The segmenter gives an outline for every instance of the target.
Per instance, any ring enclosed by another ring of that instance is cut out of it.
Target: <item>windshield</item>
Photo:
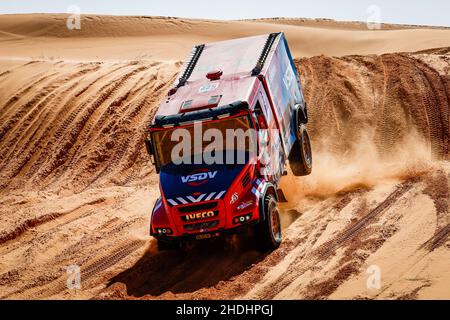
[[[191,125],[180,128],[174,128],[153,132],[152,139],[156,153],[156,160],[159,166],[163,167],[169,164],[217,164],[238,165],[248,162],[249,158],[256,154],[256,140],[255,133],[251,126],[249,115],[236,117],[206,122],[197,122]]]

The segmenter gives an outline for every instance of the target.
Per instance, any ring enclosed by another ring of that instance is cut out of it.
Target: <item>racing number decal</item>
[[[216,89],[217,89],[217,88],[219,84],[217,83],[213,83],[211,84],[207,84],[200,87],[198,91],[200,93],[204,93],[212,91]]]

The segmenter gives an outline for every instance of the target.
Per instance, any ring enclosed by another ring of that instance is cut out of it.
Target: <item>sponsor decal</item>
[[[249,201],[243,202],[237,206],[238,211],[239,210],[242,210],[252,205],[253,205],[254,202],[251,200]]]
[[[215,211],[209,210],[211,211],[206,211],[189,214],[185,215],[181,217],[184,221],[188,222],[197,220],[202,219],[210,218],[214,217],[218,215],[219,211]]]
[[[216,83],[211,83],[213,84],[207,84],[200,87],[198,91],[200,93],[204,93],[209,92],[215,90],[218,86],[220,84]]]
[[[283,78],[283,82],[288,90],[290,89],[295,77],[295,76],[291,67],[289,66],[288,66],[284,74]]]
[[[238,199],[238,193],[236,192],[235,191],[231,197],[230,204],[234,204]]]
[[[214,179],[217,175],[217,171],[212,172],[207,169],[198,169],[189,174],[190,175],[181,176],[181,179],[182,183],[188,184],[190,186],[198,186],[207,183],[210,179]]]

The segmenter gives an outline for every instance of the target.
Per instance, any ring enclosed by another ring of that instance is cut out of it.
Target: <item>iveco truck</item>
[[[311,146],[307,130],[308,114],[299,79],[284,33],[275,33],[198,45],[194,47],[177,79],[160,105],[146,132],[146,146],[159,177],[160,196],[155,203],[150,219],[150,235],[156,238],[160,249],[173,248],[190,239],[200,240],[237,232],[244,228],[253,228],[257,242],[265,250],[277,249],[282,239],[278,202],[282,196],[278,184],[289,163],[292,174],[299,176],[308,175],[312,169]],[[232,141],[213,141],[227,138]]]

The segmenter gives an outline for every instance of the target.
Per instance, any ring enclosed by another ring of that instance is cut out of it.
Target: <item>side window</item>
[[[261,92],[259,94],[259,100],[261,103],[261,107],[260,107],[263,112],[264,113],[268,129],[274,129],[276,128],[275,119],[273,113],[266,96],[265,93]],[[258,105],[260,105],[259,102]]]
[[[263,165],[268,164],[268,155],[269,157],[268,147],[270,143],[270,137],[268,129],[268,124],[266,118],[262,109],[258,101],[253,112],[253,114],[256,125],[258,132],[257,131],[258,139],[258,148],[259,152],[258,153],[260,157],[261,163]]]

